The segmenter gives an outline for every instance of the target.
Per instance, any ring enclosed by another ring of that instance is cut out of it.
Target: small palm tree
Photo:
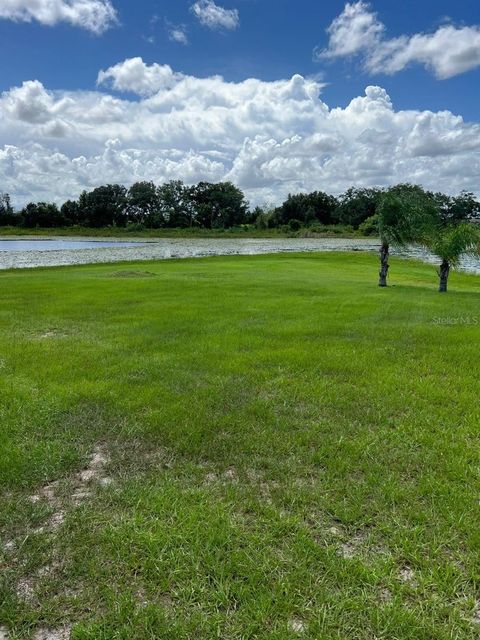
[[[448,280],[451,268],[457,266],[462,255],[480,255],[480,226],[466,222],[456,225],[452,224],[438,228],[434,234],[427,238],[425,244],[430,250],[442,260],[441,264],[438,271],[439,279],[439,292],[447,292]]]
[[[398,232],[401,219],[402,204],[400,199],[391,193],[386,193],[380,202],[378,214],[378,226],[381,240],[380,255],[379,287],[387,287],[387,282],[388,274],[390,267],[389,263],[390,245],[400,243],[401,236]]]
[[[381,240],[379,286],[386,287],[389,268],[389,262],[390,246],[404,247],[409,244],[417,242],[423,242],[429,237],[433,236],[433,230],[439,225],[439,218],[436,204],[431,196],[416,185],[405,184],[395,186],[387,191],[381,199],[378,208],[378,226]]]

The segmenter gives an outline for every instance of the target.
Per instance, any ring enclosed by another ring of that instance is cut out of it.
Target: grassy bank
[[[392,259],[392,288],[376,288],[376,256],[319,254],[242,257],[0,272],[2,303],[0,307],[0,486],[0,621],[11,638],[32,638],[42,628],[80,640],[147,639],[384,639],[439,640],[479,637],[479,389],[480,278],[453,274],[450,294],[438,295],[433,267]]]
[[[246,230],[237,229],[213,230],[193,228],[175,229],[154,229],[134,230],[130,228],[112,227],[99,228],[77,227],[49,228],[0,227],[0,237],[30,236],[53,237],[63,236],[72,237],[102,237],[124,238],[128,237],[151,238],[243,238],[281,238],[304,237],[340,237],[349,238],[359,236],[357,232],[346,231],[344,227],[331,225],[322,232],[314,232],[308,229],[302,229],[298,231],[285,231],[278,229],[271,229],[259,230],[250,228]]]

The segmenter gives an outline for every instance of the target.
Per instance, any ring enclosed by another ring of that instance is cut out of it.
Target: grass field
[[[10,638],[98,640],[169,640],[406,639],[417,640],[478,639],[480,632],[480,408],[479,404],[480,278],[453,273],[448,294],[438,295],[434,267],[392,259],[391,288],[377,289],[377,256],[358,253],[237,257],[0,272],[0,532],[0,635]]]

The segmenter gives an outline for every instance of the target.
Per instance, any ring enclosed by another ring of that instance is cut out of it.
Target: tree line
[[[78,226],[97,228],[107,227],[154,228],[183,228],[228,229],[247,225],[259,229],[280,229],[293,232],[304,228],[321,231],[324,226],[342,227],[346,230],[359,230],[366,235],[378,234],[378,213],[380,205],[388,194],[407,194],[414,192],[439,210],[444,218],[450,220],[480,220],[480,203],[472,193],[464,192],[454,197],[426,191],[420,186],[405,184],[386,189],[376,188],[351,188],[339,196],[334,196],[321,191],[306,193],[290,194],[279,207],[250,207],[242,191],[230,182],[211,183],[201,182],[193,186],[187,186],[181,181],[175,180],[158,186],[151,182],[137,182],[129,188],[118,184],[109,184],[81,193],[77,200],[68,200],[60,206],[49,202],[30,202],[20,210],[14,210],[9,195],[0,191],[0,226],[19,226],[29,228],[48,228]]]
[[[77,200],[68,200],[59,207],[54,203],[42,202],[31,202],[19,211],[13,211],[8,194],[0,195],[0,226],[10,225],[15,226],[49,228],[75,226],[96,228],[133,226],[137,228],[186,228],[194,226],[207,229],[234,227],[249,221],[248,204],[241,190],[228,182],[214,184],[205,182],[190,187],[185,185],[180,181],[172,181],[158,186],[151,182],[137,182],[128,189],[123,185],[111,184],[100,186],[88,192],[84,190]]]

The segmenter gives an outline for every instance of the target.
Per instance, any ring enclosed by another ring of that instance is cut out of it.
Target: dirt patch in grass
[[[217,473],[213,471],[209,472],[205,475],[204,482],[207,485],[211,485],[217,483],[225,484],[238,483],[238,474],[235,468],[231,467],[222,473]]]
[[[57,480],[44,486],[36,493],[31,495],[30,500],[33,504],[45,500],[53,511],[45,525],[37,529],[35,533],[42,533],[47,529],[51,531],[56,529],[62,525],[69,507],[78,506],[92,495],[91,487],[95,484],[105,486],[111,484],[114,480],[105,474],[105,465],[110,461],[104,447],[97,446],[93,452],[86,468],[73,475],[70,479],[62,480]],[[66,482],[71,488],[71,492],[66,495],[62,494],[62,487]]]
[[[379,592],[379,596],[378,598],[380,602],[381,603],[385,605],[390,604],[393,600],[393,596],[391,592],[388,588],[381,588]]]
[[[28,499],[34,504],[42,502],[46,503],[52,512],[41,526],[30,532],[36,535],[45,533],[54,534],[63,525],[69,511],[76,508],[91,497],[95,486],[105,486],[110,484],[114,481],[105,472],[105,468],[109,461],[108,454],[103,446],[98,445],[93,451],[85,468],[68,478],[56,480],[43,486]],[[41,567],[34,573],[23,576],[16,581],[15,590],[17,597],[24,602],[30,602],[34,600],[42,583],[58,574],[62,567],[60,562],[56,561]],[[16,546],[15,541],[11,540],[8,544],[13,552]],[[44,638],[57,638],[53,635]],[[14,564],[18,563],[15,558]],[[57,633],[55,630],[50,633]]]
[[[35,335],[36,339],[45,340],[59,338],[67,338],[68,334],[64,331],[56,328],[50,328],[40,332]]]
[[[8,540],[3,543],[3,547],[4,551],[8,553],[12,552],[16,548],[16,544],[14,540]]]
[[[33,640],[69,640],[71,633],[71,627],[67,626],[59,629],[40,629],[33,635]]]
[[[298,618],[294,618],[289,621],[288,626],[289,631],[290,631],[297,634],[303,634],[306,630],[306,626],[304,622],[300,619]]]
[[[42,628],[37,630],[32,637],[33,640],[69,640],[71,636],[71,626],[65,626],[57,629],[52,629]],[[8,631],[5,627],[0,627],[0,640],[9,640],[10,637]]]
[[[480,600],[478,600],[475,605],[474,611],[472,619],[473,624],[478,625],[480,625]]]
[[[418,587],[418,583],[416,579],[414,570],[410,566],[405,566],[399,571],[398,575],[398,579],[403,583],[409,586],[414,589]]]
[[[368,557],[373,558],[388,555],[389,551],[385,546],[372,539],[372,537],[367,531],[361,531],[350,538],[341,543],[336,554],[345,559],[353,559],[359,557]],[[333,526],[328,529],[329,534],[335,537],[341,537],[344,535],[341,529],[337,526]]]
[[[115,477],[115,481],[122,483],[123,479],[127,482],[133,477],[139,479],[146,484],[154,479],[158,479],[159,475],[168,472],[175,473],[175,469],[177,465],[177,459],[173,453],[160,446],[155,443],[147,446],[139,440],[134,438],[130,438],[120,445],[115,447],[115,454],[109,464],[109,468],[111,472]],[[105,487],[112,483],[112,477],[105,475],[96,481],[100,486]]]
[[[342,558],[347,559],[352,559],[361,554],[362,548],[366,540],[366,536],[360,534],[355,536],[340,546],[338,553]]]

